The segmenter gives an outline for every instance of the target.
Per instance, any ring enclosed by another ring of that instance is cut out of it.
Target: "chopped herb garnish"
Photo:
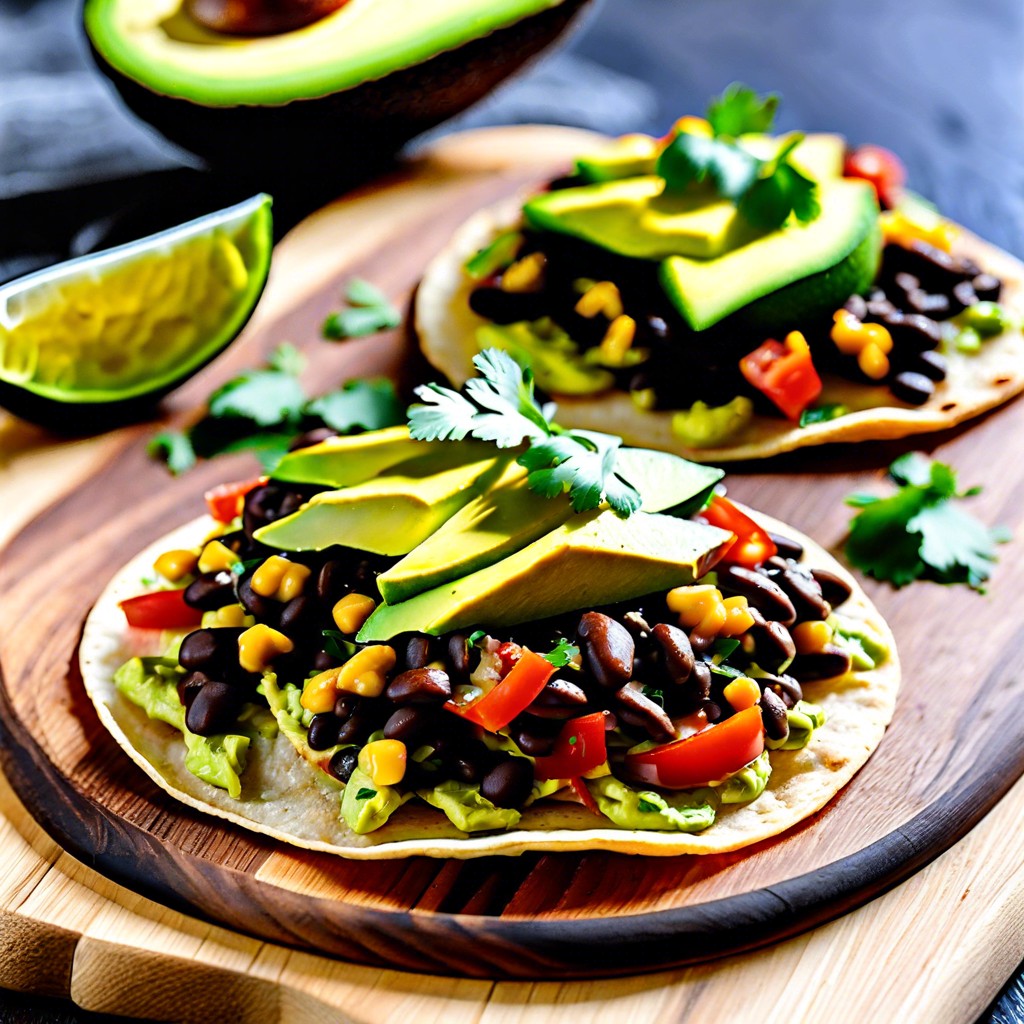
[[[579,648],[571,643],[563,636],[552,650],[547,655],[543,655],[544,659],[557,668],[566,667],[579,653]]]
[[[234,562],[230,568],[231,573],[238,576],[242,575],[250,569],[262,564],[263,559],[253,559],[249,560],[242,560]]]
[[[722,638],[715,640],[711,647],[711,652],[714,658],[720,663],[726,661],[741,645],[739,640],[734,638]]]
[[[365,336],[398,327],[402,321],[401,314],[380,290],[363,279],[355,278],[349,281],[344,296],[349,308],[330,314],[323,324],[322,333],[327,340],[338,340]]]
[[[271,471],[289,449],[296,436],[305,431],[326,426],[341,433],[376,429],[401,423],[405,414],[391,382],[383,379],[351,380],[335,391],[309,400],[299,380],[306,360],[292,345],[283,344],[274,351],[265,368],[247,371],[217,389],[210,397],[208,412],[184,432],[165,432],[153,438],[146,449],[152,456],[166,460],[169,470],[176,475],[190,469],[198,459],[251,450],[266,471]]]
[[[659,813],[662,809],[657,805],[641,797],[638,799],[638,810],[645,813]]]
[[[481,640],[487,636],[486,630],[477,630],[470,634],[466,642],[468,647],[474,647]]]
[[[578,741],[578,735],[571,735],[568,740],[569,746],[575,746]]]
[[[664,149],[657,160],[656,173],[666,181],[666,191],[681,191],[695,183],[709,182],[719,196],[735,203],[740,213],[752,224],[765,230],[774,230],[782,226],[792,213],[801,222],[813,221],[820,213],[816,182],[808,178],[791,163],[790,156],[805,136],[793,132],[781,139],[776,154],[766,159],[758,158],[738,144],[736,137],[750,131],[763,132],[770,128],[779,98],[773,95],[762,98],[746,87],[734,84],[719,98],[712,101],[706,113],[712,135],[681,130]]]
[[[644,685],[642,688],[642,693],[651,700],[663,708],[664,708],[664,694],[663,690]]]
[[[331,656],[347,662],[356,652],[358,648],[355,644],[344,638],[344,634],[333,630],[325,630],[321,632],[325,639],[324,651]]]
[[[901,587],[920,578],[946,584],[965,583],[981,593],[997,558],[995,545],[1009,539],[1004,528],[989,529],[955,503],[980,492],[980,487],[958,492],[955,470],[943,463],[930,460],[921,453],[907,453],[890,464],[889,475],[898,486],[896,494],[883,498],[868,494],[851,494],[846,503],[861,510],[851,521],[845,552],[851,563],[869,575]]]
[[[461,440],[468,436],[495,443],[499,448],[511,448],[527,442],[529,446],[516,460],[529,471],[526,479],[531,489],[549,498],[567,492],[576,513],[596,509],[604,501],[623,518],[640,508],[641,498],[637,489],[615,472],[616,453],[622,442],[619,437],[588,431],[567,431],[552,422],[553,406],[541,406],[535,396],[532,370],[521,368],[509,354],[496,349],[485,349],[472,359],[481,376],[468,380],[462,393],[432,383],[418,388],[415,393],[423,402],[409,407],[410,436],[423,440]]]
[[[806,409],[801,414],[799,422],[800,427],[806,427],[813,424],[830,421],[848,414],[850,410],[848,406],[842,404],[834,403],[832,404],[825,404]]]
[[[356,794],[355,800],[361,801],[373,798],[377,795],[377,791],[370,788],[361,788]]]

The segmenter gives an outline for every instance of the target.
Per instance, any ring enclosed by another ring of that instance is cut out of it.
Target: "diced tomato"
[[[718,781],[738,771],[761,754],[764,748],[764,733],[760,708],[755,706],[739,712],[722,722],[690,736],[638,753],[625,756],[625,764],[633,775],[647,784],[673,789],[693,788]]]
[[[201,625],[202,611],[191,607],[184,602],[184,590],[164,590],[141,595],[118,602],[130,626],[137,628],[178,630],[196,628]]]
[[[787,336],[785,343],[768,340],[740,360],[740,370],[746,380],[763,393],[791,420],[799,420],[801,413],[820,396],[823,384],[812,362],[809,346],[801,332],[794,331]]]
[[[503,642],[498,649],[497,654],[501,664],[501,674],[503,679],[508,674],[521,657],[523,648],[519,645],[512,642]]]
[[[556,668],[541,656],[523,647],[519,659],[506,676],[487,693],[469,704],[460,705],[450,701],[445,704],[446,709],[493,732],[505,726],[536,699],[554,672]]]
[[[594,814],[601,815],[602,813],[596,801],[587,787],[585,781],[581,778],[570,779],[570,785],[583,805]]]
[[[899,158],[892,151],[880,146],[868,144],[858,147],[847,154],[844,164],[844,176],[863,179],[872,184],[881,205],[890,209],[897,205],[906,179],[906,170]]]
[[[720,560],[752,568],[759,566],[776,553],[776,546],[766,531],[723,495],[715,494],[709,504],[700,514],[709,524],[734,533],[737,538],[723,554]]]
[[[603,764],[607,759],[605,736],[605,723],[608,712],[599,712],[566,721],[557,738],[551,754],[535,758],[535,776],[539,779],[563,778],[568,779],[575,778]]]
[[[204,496],[211,515],[219,522],[228,523],[241,513],[245,496],[253,489],[267,482],[268,477],[262,476],[258,478],[221,484],[206,492]]]

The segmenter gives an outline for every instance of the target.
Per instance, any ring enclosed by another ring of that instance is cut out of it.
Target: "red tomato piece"
[[[241,513],[245,496],[253,489],[267,482],[269,478],[264,475],[258,478],[221,484],[206,492],[204,497],[211,515],[219,522],[228,523]]]
[[[758,566],[777,553],[777,547],[767,532],[723,495],[715,494],[710,503],[700,514],[709,524],[734,533],[737,539],[721,556],[721,560],[751,568]]]
[[[183,590],[164,590],[137,596],[118,602],[130,626],[137,628],[178,630],[198,628],[201,623],[202,611],[185,604]]]
[[[607,712],[598,712],[567,721],[556,739],[552,754],[535,758],[535,776],[539,779],[576,778],[604,763],[607,759],[605,736],[605,723]]]
[[[493,732],[505,726],[536,699],[554,672],[556,668],[541,656],[523,647],[519,659],[506,676],[487,693],[469,704],[460,705],[450,701],[445,704],[446,709]]]
[[[587,787],[585,781],[581,778],[570,779],[570,785],[583,805],[594,814],[602,815],[599,806]]]
[[[518,661],[522,653],[522,647],[510,641],[502,643],[498,649],[497,654],[501,664],[501,672],[502,678],[507,675]]]
[[[799,420],[801,413],[820,396],[822,382],[813,364],[808,344],[801,333],[794,331],[787,336],[785,343],[768,340],[740,360],[740,369],[745,379],[764,394],[791,420]]]
[[[843,176],[864,179],[873,185],[880,203],[887,208],[891,208],[897,204],[906,179],[906,171],[902,162],[892,151],[880,146],[868,144],[858,147],[846,155]]]
[[[739,712],[722,722],[690,736],[639,753],[626,756],[625,763],[634,776],[649,784],[671,789],[693,788],[718,781],[738,771],[762,753],[764,748],[764,733],[760,708],[755,706]]]

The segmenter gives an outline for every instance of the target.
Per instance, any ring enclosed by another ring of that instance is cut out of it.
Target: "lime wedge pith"
[[[85,433],[136,414],[202,367],[235,338],[248,321],[266,283],[272,248],[271,197],[261,194],[236,205],[126,245],[81,257],[34,273],[0,287],[0,403],[14,413],[49,427]]]

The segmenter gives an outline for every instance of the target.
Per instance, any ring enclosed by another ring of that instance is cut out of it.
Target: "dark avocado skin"
[[[90,43],[94,59],[133,112],[172,141],[205,158],[212,165],[251,174],[326,176],[338,185],[370,176],[407,141],[475,103],[562,33],[589,0],[565,0],[560,4],[410,67],[328,96],[296,101],[279,106],[210,107],[155,93],[112,68]]]

